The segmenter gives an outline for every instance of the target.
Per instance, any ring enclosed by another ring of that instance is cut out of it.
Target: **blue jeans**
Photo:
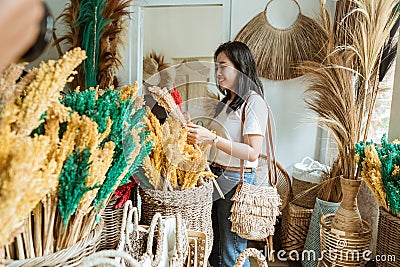
[[[247,240],[238,236],[237,234],[231,231],[232,224],[228,219],[231,213],[232,201],[230,200],[236,190],[237,186],[236,184],[228,193],[224,194],[225,199],[220,198],[213,202],[212,213],[212,223],[214,235],[213,245],[209,260],[210,265],[214,267],[230,267],[234,266],[236,260],[242,251],[247,248]],[[227,178],[237,182],[240,180],[240,172],[230,171],[224,171],[219,168],[211,167],[212,172],[219,177],[223,175]],[[251,172],[246,172],[244,178],[245,182],[252,183],[255,181],[255,171]],[[250,265],[247,259],[243,267],[249,267]]]

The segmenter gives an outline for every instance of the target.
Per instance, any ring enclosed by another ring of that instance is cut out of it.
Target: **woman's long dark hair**
[[[239,72],[238,79],[235,90],[236,95],[232,102],[229,105],[227,112],[238,110],[244,102],[244,98],[252,91],[254,91],[263,97],[264,97],[262,84],[257,74],[257,69],[255,61],[251,52],[247,45],[238,41],[230,42],[230,41],[220,45],[214,53],[214,61],[216,62],[218,55],[223,52],[233,64],[235,68]],[[217,106],[215,116],[217,116],[222,110],[231,96],[231,92],[228,90],[221,90],[219,83],[218,88],[225,96]]]

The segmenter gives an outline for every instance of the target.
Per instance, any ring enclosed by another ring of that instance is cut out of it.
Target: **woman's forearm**
[[[249,145],[242,143],[237,142],[233,142],[227,139],[218,136],[218,141],[216,144],[216,148],[234,157],[245,160],[250,161],[254,161],[258,158],[259,154],[260,153]]]

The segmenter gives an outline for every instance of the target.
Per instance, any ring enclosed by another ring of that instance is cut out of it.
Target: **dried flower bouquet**
[[[147,108],[147,115],[144,120],[150,132],[149,139],[154,140],[154,148],[150,155],[143,160],[143,167],[149,184],[144,184],[158,190],[163,190],[167,189],[174,190],[182,190],[195,187],[202,184],[201,180],[205,178],[216,178],[207,168],[207,157],[211,146],[210,144],[192,145],[187,142],[187,129],[186,124],[187,122],[180,109],[169,92],[166,88],[152,87],[149,90],[155,100],[169,112],[169,116],[162,126],[155,115]]]
[[[36,88],[31,87],[38,78],[32,73],[42,73],[41,69],[31,71],[19,82],[11,86],[14,91],[22,87],[26,96],[4,105],[2,118],[1,143],[0,164],[7,164],[12,167],[2,168],[2,175],[7,175],[12,184],[6,179],[0,179],[0,194],[2,213],[0,221],[7,221],[12,215],[14,219],[1,233],[1,246],[5,245],[6,257],[14,259],[40,257],[68,247],[76,242],[93,229],[110,196],[119,185],[129,182],[129,177],[136,172],[144,157],[150,153],[152,143],[145,140],[148,133],[145,129],[145,124],[140,122],[146,111],[141,105],[142,101],[135,101],[137,85],[124,87],[121,91],[89,89],[81,92],[73,92],[59,101],[59,93],[64,87],[70,72],[85,58],[85,52],[79,49],[74,49],[65,56],[74,63],[68,68],[62,59],[55,66],[53,74],[49,68],[45,68],[42,75],[49,78],[54,83],[53,96],[40,98]],[[20,112],[19,106],[24,107],[24,102],[32,99],[31,94],[37,95],[35,104],[41,108],[34,112]],[[30,190],[20,191],[22,179],[29,177]],[[23,206],[17,209],[10,209],[17,199]],[[68,75],[57,72],[59,64]],[[23,123],[25,117],[31,124]],[[2,100],[12,99],[9,95]],[[56,81],[64,79],[64,84]],[[1,79],[0,84],[8,84]],[[36,86],[41,87],[40,79]],[[16,75],[9,75],[5,77],[16,77]],[[19,160],[14,163],[14,156]],[[19,231],[10,235],[15,229]],[[7,240],[15,242],[6,244]],[[21,118],[18,124],[16,118]],[[44,83],[48,90],[49,85]]]
[[[381,140],[381,144],[379,145],[372,142],[360,142],[356,144],[356,149],[358,165],[361,170],[361,176],[365,182],[374,194],[377,200],[378,204],[388,212],[396,216],[400,216],[400,143],[397,139],[392,142],[388,142],[385,134]]]

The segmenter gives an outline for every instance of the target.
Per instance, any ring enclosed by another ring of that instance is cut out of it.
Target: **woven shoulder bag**
[[[231,210],[231,214],[230,219],[232,223],[231,231],[243,238],[250,240],[263,241],[267,241],[272,248],[272,239],[275,229],[276,217],[280,215],[279,207],[282,203],[276,187],[277,183],[277,173],[272,136],[270,117],[268,113],[268,119],[266,129],[266,155],[259,155],[267,159],[268,177],[268,181],[269,185],[259,184],[249,184],[244,181],[244,160],[240,160],[241,177],[235,193],[231,199],[233,203]],[[242,124],[244,126],[246,105],[245,103],[242,114]],[[242,127],[242,141],[243,139],[243,126]]]

